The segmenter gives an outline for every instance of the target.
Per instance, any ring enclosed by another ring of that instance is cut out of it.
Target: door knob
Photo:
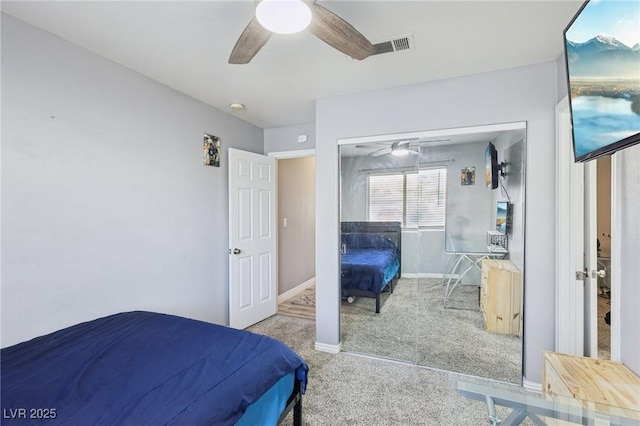
[[[233,254],[235,254],[236,255],[241,253],[241,250],[237,248],[234,248],[233,250]]]
[[[597,277],[601,278],[605,278],[607,274],[606,270],[602,269],[603,270],[592,270],[592,278],[596,278]]]

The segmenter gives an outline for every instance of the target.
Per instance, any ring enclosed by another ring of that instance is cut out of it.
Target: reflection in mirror
[[[446,135],[417,134],[413,137],[381,137],[377,140],[340,146],[340,178],[342,325],[342,350],[388,358],[440,369],[520,384],[522,376],[522,274],[524,263],[524,162],[526,130],[522,122],[507,127],[487,126],[470,133],[466,130],[452,130]],[[485,180],[485,154],[489,141],[495,146],[498,162],[505,162],[497,189],[488,189]],[[510,210],[508,234],[496,223],[501,217],[497,209],[498,202],[506,202]]]
[[[405,232],[407,220],[414,223],[417,218],[415,210],[418,198],[406,200],[406,188],[416,186],[421,155],[419,144],[415,141],[399,143],[392,141],[386,142],[341,147],[341,217],[342,225],[341,284],[343,300],[342,306],[343,348],[351,351],[416,362],[415,327],[405,321],[414,322],[413,315],[400,316],[393,313],[398,309],[407,310],[404,298],[398,297],[397,286],[403,283],[403,274],[417,269],[416,249],[404,249],[412,244],[411,236]],[[395,245],[395,252],[388,253],[384,244],[378,237]],[[395,253],[400,269],[393,274],[393,257]],[[371,291],[374,297],[359,297],[359,291]],[[379,296],[380,313],[376,313],[376,300]],[[398,146],[404,149],[403,155],[398,155]],[[369,244],[371,238],[378,240]],[[376,228],[368,224],[379,224]]]

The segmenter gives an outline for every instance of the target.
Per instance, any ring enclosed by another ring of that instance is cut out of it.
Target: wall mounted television
[[[576,162],[584,162],[616,151],[640,142],[640,32],[637,18],[640,14],[640,2],[636,0],[587,0],[564,31],[564,52],[568,83],[573,137],[573,149]]]
[[[490,142],[487,146],[485,153],[485,181],[487,189],[496,189],[498,186],[498,180],[499,176],[500,168],[497,157],[497,151],[494,145]]]
[[[511,230],[512,216],[512,206],[509,202],[505,201],[497,201],[496,218],[496,230],[501,232],[504,234],[509,234]]]

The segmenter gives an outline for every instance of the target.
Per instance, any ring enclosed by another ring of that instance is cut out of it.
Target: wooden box
[[[602,413],[625,416],[629,416],[640,421],[640,378],[627,368],[624,364],[617,362],[543,351],[543,374],[542,381],[544,398],[554,400],[557,396],[575,399],[577,405]],[[548,424],[566,424],[557,421]],[[615,410],[619,408],[624,410]]]
[[[483,259],[481,269],[480,309],[483,314],[487,331],[495,333],[521,335],[522,327],[522,303],[523,291],[521,271],[509,260]]]

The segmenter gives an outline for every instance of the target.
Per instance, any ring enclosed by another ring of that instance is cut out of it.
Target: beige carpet
[[[314,350],[315,322],[279,315],[275,315],[249,328],[253,332],[273,337],[285,343],[305,359],[309,366],[309,375],[307,391],[303,398],[303,426],[332,426],[339,425],[362,426],[477,426],[489,424],[486,403],[463,398],[456,390],[458,381],[470,382],[518,393],[525,392],[523,388],[486,380],[426,368],[414,365],[352,355],[344,352],[334,355]],[[509,413],[504,407],[496,406],[498,417],[505,419]],[[293,426],[291,413],[283,422],[282,426]],[[532,422],[526,419],[522,426],[533,426]]]
[[[449,300],[449,309],[442,309],[443,288],[440,279],[415,280],[402,278],[398,283],[393,294],[383,293],[381,299],[381,314],[375,314],[375,299],[359,297],[352,304],[342,301],[342,347],[344,351],[377,356],[413,363],[428,367],[496,380],[519,384],[522,376],[522,341],[516,336],[487,333],[478,305],[478,288],[470,286],[462,286],[455,291]],[[278,306],[278,314],[292,317],[315,320],[315,285]]]
[[[293,317],[315,320],[315,286],[312,286],[296,296],[282,303],[278,307],[278,314]]]
[[[478,288],[474,286],[459,286],[450,296],[447,309],[443,308],[443,288],[441,279],[416,279],[402,278],[397,283],[393,294],[383,293],[381,297],[381,309],[379,314],[375,314],[375,300],[368,298],[358,298],[351,304],[342,302],[342,347],[344,351],[373,355],[407,362],[428,367],[518,384],[522,381],[522,340],[517,336],[487,332],[478,304]]]

